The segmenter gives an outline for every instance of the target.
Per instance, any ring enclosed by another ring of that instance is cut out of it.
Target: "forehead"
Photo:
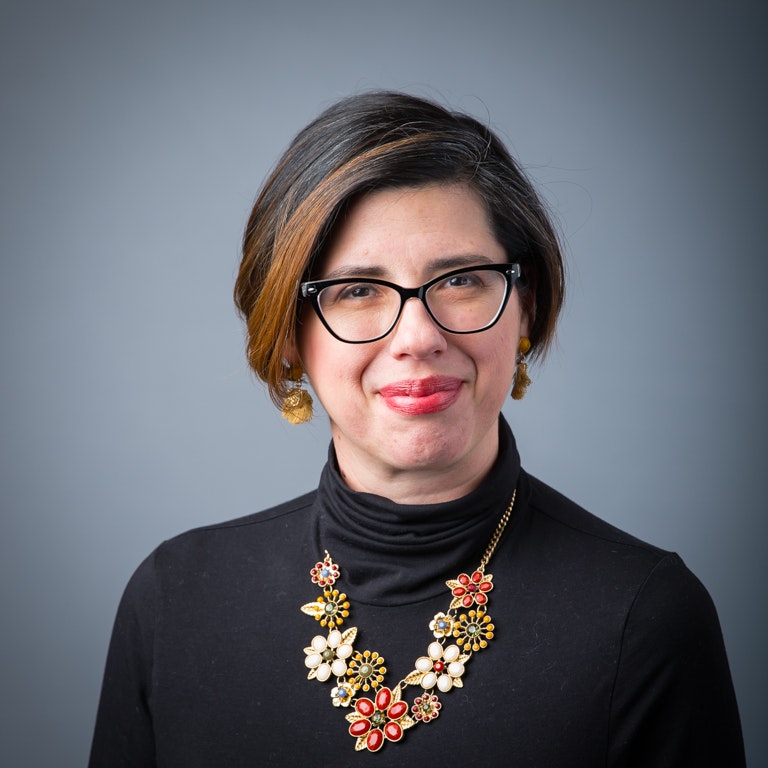
[[[486,207],[477,193],[466,185],[432,184],[413,188],[384,189],[367,194],[356,200],[336,225],[325,251],[321,272],[322,277],[368,274],[372,276],[421,278],[442,270],[478,263],[503,263],[506,259],[504,250],[493,235]]]

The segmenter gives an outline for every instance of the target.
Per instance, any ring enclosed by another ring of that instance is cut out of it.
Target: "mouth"
[[[393,411],[406,415],[420,415],[440,412],[447,409],[456,401],[460,394],[463,380],[453,377],[435,376],[426,378],[405,380],[386,385],[380,389],[379,393],[387,406]]]

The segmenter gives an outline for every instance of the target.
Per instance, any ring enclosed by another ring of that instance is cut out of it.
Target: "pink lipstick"
[[[440,412],[450,407],[459,396],[463,380],[453,377],[435,376],[426,378],[399,381],[382,387],[379,392],[388,407],[396,412],[406,415],[420,415]]]

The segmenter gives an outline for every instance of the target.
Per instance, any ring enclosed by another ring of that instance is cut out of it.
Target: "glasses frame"
[[[516,282],[521,276],[520,264],[516,263],[507,263],[503,264],[485,264],[460,268],[442,274],[415,288],[407,288],[385,280],[374,278],[361,278],[347,277],[303,282],[300,286],[301,296],[310,301],[315,312],[325,327],[333,337],[344,343],[355,344],[371,343],[386,337],[396,326],[401,316],[406,301],[413,298],[421,301],[430,317],[437,326],[446,332],[459,335],[478,333],[489,329],[495,325],[503,313]],[[360,341],[352,341],[339,336],[330,326],[323,314],[319,304],[319,294],[325,288],[344,283],[356,283],[381,285],[395,290],[400,295],[400,306],[394,320],[385,332],[373,338]],[[435,317],[426,300],[426,293],[434,285],[448,278],[470,272],[491,271],[502,273],[506,279],[506,289],[504,297],[496,314],[491,321],[481,328],[468,331],[458,331],[447,328]]]

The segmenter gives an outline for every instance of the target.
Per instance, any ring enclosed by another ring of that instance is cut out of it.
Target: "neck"
[[[403,468],[383,463],[373,463],[359,456],[334,436],[334,445],[340,474],[347,486],[353,491],[373,494],[387,498],[398,504],[405,505],[442,503],[463,497],[475,489],[487,475],[496,460],[499,448],[498,431],[494,429],[493,440],[486,441],[474,451],[471,457],[463,457],[458,461],[451,463]]]
[[[341,477],[335,447],[331,448],[328,462],[323,471],[316,499],[314,545],[319,557],[326,548],[345,569],[345,590],[351,599],[375,605],[398,605],[417,602],[440,595],[445,588],[445,579],[455,577],[457,569],[476,568],[480,557],[513,493],[520,477],[519,458],[511,431],[503,420],[500,425],[497,459],[474,489],[463,495],[456,495],[459,483],[449,483],[452,498],[446,501],[436,501],[437,492],[431,491],[427,502],[401,504],[392,500],[392,487],[385,488],[384,494],[356,491]],[[522,499],[519,493],[517,509],[523,508]],[[410,499],[417,496],[410,487]]]

